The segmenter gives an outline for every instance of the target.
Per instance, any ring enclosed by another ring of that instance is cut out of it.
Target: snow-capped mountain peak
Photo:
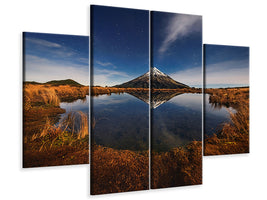
[[[155,67],[153,67],[151,71],[152,71],[152,76],[163,76],[167,77],[168,76]]]
[[[167,77],[167,75],[166,74],[162,72],[158,69],[155,67],[154,66],[151,70],[152,77],[153,76],[163,76]],[[150,71],[149,71],[142,76],[146,76],[149,77],[150,73]]]
[[[150,71],[151,71],[151,88],[156,89],[173,89],[182,88],[186,88],[190,87],[182,83],[178,82],[174,80],[170,77],[155,67],[152,68],[152,69],[146,73],[130,81],[123,83],[124,84],[114,86],[114,87],[131,88],[149,88],[150,80]]]

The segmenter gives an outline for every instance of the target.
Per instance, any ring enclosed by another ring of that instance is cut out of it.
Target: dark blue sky
[[[67,35],[53,34],[35,33],[25,32],[23,36],[25,60],[25,80],[28,81],[46,82],[51,80],[55,80],[72,79],[80,83],[87,85],[89,84],[89,69],[88,65],[89,61],[89,36],[79,36]]]
[[[191,86],[201,87],[202,81],[202,16],[171,13],[151,11],[152,35],[151,39],[152,47],[152,65],[160,70],[165,73],[169,75],[176,80]]]
[[[93,53],[92,57],[93,81],[94,85],[106,86],[105,85],[111,86],[125,82],[130,80],[145,73],[149,70],[149,12],[144,10],[129,9],[100,6],[91,6],[91,25],[92,45]]]
[[[249,86],[249,48],[247,47],[230,46],[220,45],[215,45],[206,44],[204,47],[205,68],[206,76],[205,80],[207,88],[230,87]]]

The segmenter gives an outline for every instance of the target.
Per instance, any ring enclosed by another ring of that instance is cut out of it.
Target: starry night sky
[[[34,33],[26,32],[23,34],[24,54],[24,59],[25,81],[34,81],[43,83],[48,81],[55,80],[72,79],[80,83],[85,85],[89,85],[89,37],[87,36],[62,35],[58,34],[54,34]]]
[[[249,48],[247,47],[230,46],[220,45],[212,45],[208,44],[204,46],[204,51],[206,79],[206,88],[232,87],[249,86]]]
[[[151,39],[152,49],[152,66],[156,67],[163,72],[167,74],[177,81],[181,82],[190,86],[201,87],[202,85],[202,16],[171,13],[153,11],[151,14],[152,35]]]
[[[103,86],[111,86],[125,82],[137,77],[149,71],[149,11],[132,9],[98,6],[91,6],[91,16],[92,54],[92,70],[93,84]]]

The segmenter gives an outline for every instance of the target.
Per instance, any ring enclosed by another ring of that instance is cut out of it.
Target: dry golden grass
[[[91,172],[91,194],[104,194],[108,193],[144,190],[148,189],[149,161],[148,151],[142,152],[137,152],[126,150],[118,150],[97,145],[92,145]],[[175,187],[185,185],[193,185],[202,183],[202,142],[193,142],[184,147],[176,148],[168,152],[160,153],[153,152],[151,156],[151,165],[152,169],[151,174],[151,186],[153,189],[158,188]]]
[[[98,87],[95,86],[91,87],[91,95],[95,96],[103,94],[120,93],[128,92],[139,91],[149,91],[149,89],[147,88],[123,88],[107,87]]]
[[[88,119],[87,115],[81,112],[73,112],[69,114],[62,120],[58,124],[59,118],[59,114],[65,113],[65,110],[59,107],[60,101],[69,101],[85,97],[89,92],[89,87],[63,85],[65,86],[60,86],[24,84],[24,91],[23,96],[24,100],[23,123],[23,137],[24,143],[23,147],[24,167],[29,167],[52,166],[66,164],[85,164],[89,162],[89,140]],[[76,153],[80,151],[80,155]]]
[[[195,141],[184,147],[176,148],[168,152],[160,153],[153,152],[151,158],[151,186],[153,189],[160,188],[173,187],[187,185],[194,185],[202,183],[202,142],[197,142]]]
[[[152,92],[156,91],[155,92],[161,91],[159,92],[170,92],[185,93],[202,93],[202,89],[200,88],[182,88],[180,89],[152,89]]]
[[[85,164],[89,163],[89,138],[88,119],[87,115],[81,112],[72,112],[67,115],[60,123],[56,125],[47,118],[46,122],[41,131],[30,135],[24,135],[24,167],[31,167],[50,166],[74,164]]]
[[[139,153],[137,152],[126,150],[117,150],[109,148],[93,145],[91,149],[92,153],[91,161],[91,194],[104,194],[108,193],[121,192],[143,190],[148,189],[149,173],[149,165],[148,152]]]
[[[210,103],[218,104],[221,105],[230,106],[235,108],[244,103],[249,103],[249,88],[225,88],[223,89],[205,89],[205,91],[203,92],[210,94],[210,100],[209,98]]]
[[[24,98],[25,104],[26,102],[28,106],[24,109],[30,109],[30,107],[35,105],[39,103],[40,104],[46,104],[55,106],[59,106],[60,101],[54,89],[52,88],[47,88],[43,86],[39,85],[33,85],[29,84],[24,86]]]
[[[76,112],[71,112],[60,122],[59,127],[63,130],[67,130],[67,131],[77,135],[77,139],[81,139],[86,137],[89,133],[88,115],[82,112],[83,111],[78,111]]]
[[[52,86],[51,88],[55,90],[61,101],[71,101],[77,99],[85,98],[87,94],[88,96],[89,94],[89,87],[85,86],[80,87],[76,86],[62,85],[58,86]]]
[[[42,131],[34,134],[30,136],[24,136],[24,145],[31,144],[31,148],[39,151],[46,151],[50,149],[65,146],[65,145],[70,146],[77,146],[78,143],[84,142],[83,139],[86,138],[88,139],[89,131],[88,122],[88,118],[86,114],[80,111],[76,112],[71,112],[66,116],[56,125],[52,123],[48,117]]]
[[[103,194],[117,192],[135,191],[148,189],[148,177],[149,159],[148,152],[137,152],[126,150],[118,150],[95,145],[92,146],[91,171],[91,194]],[[173,187],[183,185],[201,184],[202,180],[202,147],[201,142],[193,142],[185,147],[178,148],[164,153],[152,153],[152,188],[156,188]],[[140,92],[144,93],[148,93],[150,89],[144,88],[127,88],[91,87],[91,94],[94,95],[129,92],[130,93],[136,93]],[[157,91],[175,93],[202,93],[201,89],[156,89],[151,92]]]
[[[84,86],[84,87],[73,86],[65,85],[56,86],[46,85],[24,84],[24,91],[23,95],[24,99],[24,110],[29,110],[32,106],[46,105],[59,106],[60,101],[72,101],[76,99],[78,99],[85,98],[89,93],[89,87]]]
[[[230,117],[230,123],[224,123],[222,127],[219,132],[210,137],[205,136],[205,144],[204,155],[220,155],[224,154],[245,153],[249,153],[249,88],[229,88],[227,89],[209,89],[205,91],[211,95],[209,101],[214,104],[218,106],[222,106],[222,105],[234,107],[236,109],[236,113],[232,113],[229,109]]]

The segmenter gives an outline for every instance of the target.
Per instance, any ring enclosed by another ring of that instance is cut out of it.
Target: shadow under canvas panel
[[[202,83],[202,16],[159,12],[152,11],[151,16],[151,189],[201,184],[202,182]]]
[[[204,64],[205,74],[204,82],[205,92],[204,121],[204,156],[213,155],[235,154],[242,153],[249,153],[249,47],[230,46],[205,44],[204,47]]]
[[[148,189],[149,185],[149,87],[149,11],[101,6],[91,6],[91,71],[91,134],[91,149],[90,186],[92,195],[131,191],[144,190]]]
[[[36,33],[25,32],[23,35],[23,64],[24,68],[23,79],[23,168],[81,164],[88,164],[89,160],[89,130],[88,126],[89,100],[89,66],[89,36],[82,36]]]

